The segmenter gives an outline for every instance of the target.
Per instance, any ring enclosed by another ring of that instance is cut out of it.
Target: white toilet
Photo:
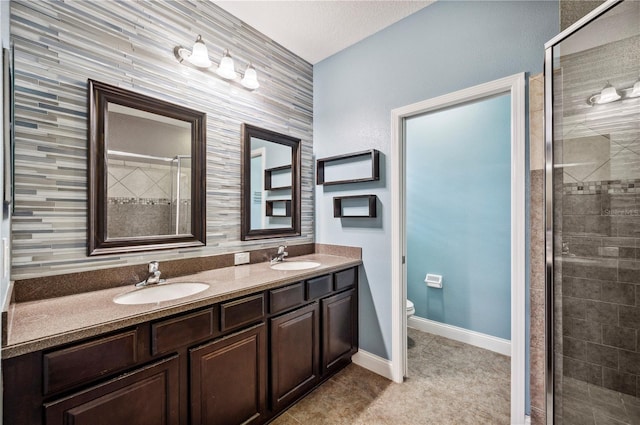
[[[406,311],[407,319],[413,315],[415,314],[415,308],[413,302],[408,299],[406,301]]]

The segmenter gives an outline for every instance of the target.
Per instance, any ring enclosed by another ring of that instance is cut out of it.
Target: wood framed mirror
[[[95,255],[200,246],[205,245],[205,188],[206,114],[198,111],[89,79],[89,155],[88,202],[89,214],[88,237],[88,255]]]
[[[300,163],[301,153],[301,140],[296,138],[244,123],[241,130],[242,147],[241,158],[242,179],[241,190],[242,203],[241,214],[241,240],[250,240],[283,237],[299,236],[301,232],[301,189],[300,185],[301,177]]]

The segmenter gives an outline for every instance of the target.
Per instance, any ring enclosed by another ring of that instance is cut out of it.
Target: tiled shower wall
[[[640,196],[640,135],[637,118],[640,110],[640,98],[591,108],[585,100],[609,81],[617,87],[630,87],[637,78],[637,65],[640,61],[640,37],[636,36],[562,57],[554,80],[562,79],[562,90],[556,101],[554,155],[564,167],[557,174],[558,183],[554,188],[558,206],[555,210],[562,214],[554,231],[562,238],[559,248],[562,257],[561,280],[555,284],[561,292],[561,308],[555,312],[561,316],[562,346],[562,375],[634,396],[640,395],[640,348],[638,344],[638,331],[640,327]]]
[[[312,66],[208,1],[11,1],[11,34],[15,55],[15,213],[12,225],[12,280],[145,262],[154,259],[158,260],[194,257],[277,245],[280,241],[240,242],[240,124],[246,122],[302,139],[302,237],[286,239],[289,244],[308,243],[314,240],[312,148]],[[165,251],[143,254],[87,257],[87,82],[89,78],[128,89],[207,113],[206,227],[207,247]],[[172,52],[176,45],[191,46],[199,33],[205,41],[213,61],[218,62],[224,48],[230,49],[239,70],[251,61],[258,71],[261,87],[253,93],[215,77],[212,71],[204,71],[178,64]]]
[[[546,425],[545,384],[545,354],[546,350],[545,333],[545,259],[544,184],[545,150],[544,129],[544,76],[541,74],[529,77],[529,116],[530,128],[529,135],[530,157],[530,317],[530,381],[531,421],[532,425]],[[565,29],[603,2],[601,1],[582,1],[560,0],[559,7],[561,30]]]
[[[640,293],[637,289],[640,278],[638,255],[640,245],[638,216],[640,193],[636,194],[635,187],[640,185],[640,180],[635,183],[621,184],[614,188],[607,184],[591,193],[571,194],[573,186],[565,184],[563,208],[563,264],[562,278],[564,375],[631,395],[636,396],[640,373],[640,354],[638,350],[637,335],[640,324]]]
[[[108,158],[107,201],[107,233],[110,237],[145,236],[180,234],[189,234],[191,227],[191,201],[190,197],[191,179],[190,160],[180,160],[180,178],[177,178],[178,167],[175,161],[170,163],[153,161],[144,162]],[[178,184],[180,188],[180,200],[176,199]],[[177,234],[176,232],[176,212],[177,216]]]

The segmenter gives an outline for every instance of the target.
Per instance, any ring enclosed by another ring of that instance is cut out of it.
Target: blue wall
[[[507,94],[411,118],[406,121],[407,229],[407,296],[414,303],[417,316],[510,340],[510,265],[510,206],[511,96]],[[427,287],[424,281],[426,273],[443,274],[443,289]]]
[[[362,246],[364,265],[360,280],[360,348],[387,359],[391,356],[391,196],[387,179],[390,148],[390,114],[392,109],[521,72],[537,74],[543,71],[544,44],[559,32],[559,5],[557,1],[475,1],[471,2],[439,1],[360,42],[314,65],[314,153],[318,158],[373,148],[381,150],[381,181],[376,183],[316,188],[316,242]],[[379,200],[379,218],[343,220],[332,218],[332,196],[375,193]]]
[[[314,153],[318,158],[373,148],[379,149],[381,153],[381,182],[329,187],[316,186],[316,242],[363,246],[364,271],[361,282],[360,343],[362,349],[389,360],[391,351],[391,231],[391,196],[387,179],[391,136],[390,127],[392,109],[524,71],[533,74],[542,72],[545,43],[559,32],[558,2],[553,1],[479,2],[461,2],[439,1],[355,45],[314,65]],[[380,219],[357,223],[348,223],[332,217],[332,196],[375,192],[380,202]]]

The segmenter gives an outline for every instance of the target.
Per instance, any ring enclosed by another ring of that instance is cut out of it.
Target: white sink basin
[[[271,265],[271,268],[277,270],[302,270],[314,268],[320,266],[321,264],[317,262],[311,261],[284,261]]]
[[[177,282],[179,283],[160,284],[139,289],[123,294],[116,296],[113,300],[115,303],[129,305],[154,303],[176,299],[196,294],[209,288],[209,284],[194,282]]]

